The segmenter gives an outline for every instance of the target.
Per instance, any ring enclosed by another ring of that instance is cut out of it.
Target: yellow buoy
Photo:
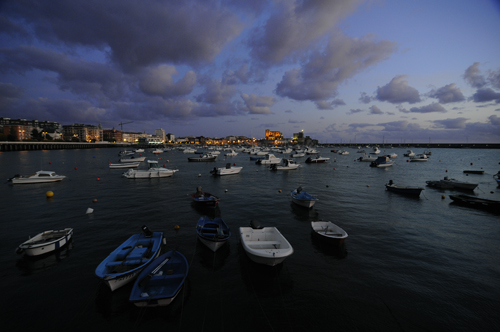
[[[279,190],[279,193],[283,192],[281,191],[283,190]]]
[[[179,225],[175,225],[174,228],[175,230],[179,230],[180,229]]]
[[[46,193],[46,197],[48,198],[52,198],[54,195],[55,194],[51,191],[47,191]]]
[[[446,197],[443,193],[442,198],[442,199],[446,199],[444,198]]]

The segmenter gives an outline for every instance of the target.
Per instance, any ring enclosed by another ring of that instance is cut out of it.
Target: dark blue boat
[[[142,307],[167,306],[173,301],[180,291],[184,283],[188,273],[189,267],[187,260],[180,252],[173,250],[162,255],[151,263],[138,277],[133,287],[129,300],[137,306]]]
[[[222,218],[217,217],[212,220],[206,216],[202,216],[199,220],[196,228],[198,236],[201,242],[214,252],[227,242],[231,234],[229,226],[224,222]]]

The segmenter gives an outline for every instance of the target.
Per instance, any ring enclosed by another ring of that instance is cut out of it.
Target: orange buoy
[[[77,167],[74,167],[75,170],[77,170]]]
[[[98,181],[100,181],[100,178],[95,179]]]
[[[96,203],[97,201],[97,199],[93,199],[93,203]]]

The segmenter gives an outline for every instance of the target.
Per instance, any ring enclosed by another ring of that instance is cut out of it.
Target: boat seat
[[[279,241],[244,241],[249,245],[279,245],[282,243]]]
[[[127,257],[127,260],[135,260],[139,259],[140,260],[146,253],[148,249],[147,247],[142,247],[144,248],[134,248]]]
[[[121,261],[115,261],[107,262],[106,265],[107,267],[111,267],[123,265],[138,265],[147,262],[147,259],[132,259],[134,260],[127,259],[129,260]]]
[[[170,282],[173,280],[178,279],[182,279],[184,278],[184,274],[175,274],[171,275],[167,275],[155,276],[151,277],[151,278],[148,283],[149,286],[160,286],[165,285],[166,282]]]

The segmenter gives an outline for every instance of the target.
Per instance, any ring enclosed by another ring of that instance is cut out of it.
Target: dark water
[[[500,191],[492,177],[500,168],[500,150],[434,149],[431,159],[425,163],[407,163],[403,149],[385,150],[399,155],[394,166],[387,169],[371,169],[367,163],[353,162],[359,155],[354,148],[347,157],[334,154],[325,148],[321,155],[332,158],[328,164],[310,165],[303,163],[299,170],[275,173],[250,161],[246,154],[227,159],[244,168],[239,175],[215,178],[208,173],[215,165],[222,167],[226,161],[222,155],[216,163],[189,163],[185,154],[176,151],[162,154],[160,162],[179,170],[172,178],[146,180],[121,178],[122,170],[108,170],[108,161],[116,162],[118,149],[12,152],[0,153],[0,179],[6,179],[16,174],[29,174],[41,169],[52,170],[68,177],[61,184],[1,185],[0,256],[2,295],[0,311],[2,331],[93,331],[97,330],[244,331],[491,331],[500,329],[500,215],[454,205],[447,195],[457,192],[426,188],[418,200],[385,191],[384,184],[391,179],[400,184],[425,186],[425,180],[438,180],[445,176],[480,183],[474,194],[480,197],[500,200]],[[95,268],[109,253],[144,224],[154,231],[163,231],[167,239],[165,250],[178,248],[191,262],[188,280],[180,296],[169,307],[142,309],[128,303],[131,285],[111,293],[94,274]],[[282,265],[272,268],[256,265],[245,256],[238,239],[238,227],[247,225],[251,219],[257,219],[265,226],[276,226],[296,250]],[[188,196],[198,186],[221,197],[219,214],[232,228],[233,234],[228,244],[214,254],[197,241],[195,227],[199,216],[213,212],[194,209]],[[15,248],[29,237],[45,230],[74,227],[74,238],[70,247],[57,254],[35,260],[16,255]],[[350,234],[342,251],[326,248],[312,240],[309,221],[331,220]],[[292,206],[288,192],[300,186],[320,199],[312,210]],[[484,169],[485,175],[463,174],[464,169]],[[52,200],[44,197],[48,190],[55,192]],[[85,214],[88,207],[95,209],[93,214]]]

